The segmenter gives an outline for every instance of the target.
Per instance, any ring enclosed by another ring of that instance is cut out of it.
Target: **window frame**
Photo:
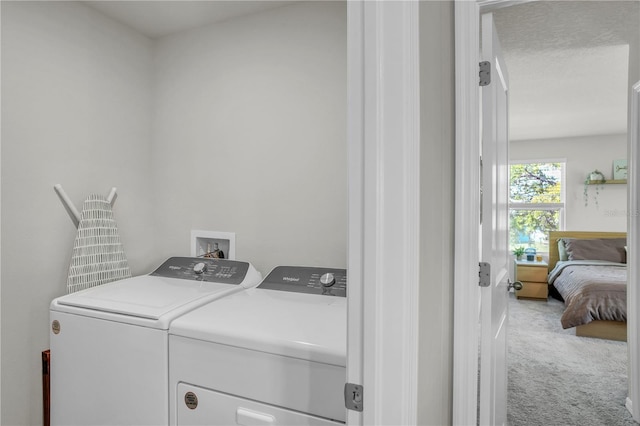
[[[518,164],[533,164],[556,163],[561,163],[561,169],[560,177],[561,181],[560,196],[561,201],[557,203],[512,203],[511,200],[510,186],[509,185],[508,210],[509,214],[514,210],[544,210],[553,211],[557,210],[559,212],[558,223],[558,231],[565,230],[566,210],[566,176],[567,162],[566,158],[545,158],[541,159],[522,159],[524,160],[512,159],[509,162],[509,179],[511,176],[511,166]],[[508,235],[510,235],[511,230],[509,226]],[[509,242],[510,250],[513,248]],[[548,251],[540,253],[548,254]]]

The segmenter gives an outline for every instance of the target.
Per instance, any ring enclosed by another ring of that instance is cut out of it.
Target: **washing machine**
[[[50,334],[51,356],[50,372],[51,425],[167,425],[169,421],[168,358],[168,329],[173,320],[203,304],[258,285],[263,277],[250,263],[229,260],[174,257],[169,259],[151,274],[121,280],[57,298],[50,305],[51,330]]]
[[[170,392],[170,425],[340,425],[345,423],[346,415],[343,390],[346,382],[346,298],[347,282],[346,269],[278,266],[257,287],[207,304],[179,318],[171,324],[169,332]]]

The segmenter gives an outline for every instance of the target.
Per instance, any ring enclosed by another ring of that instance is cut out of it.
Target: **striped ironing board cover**
[[[91,194],[84,202],[76,237],[74,243],[67,281],[67,292],[71,293],[110,282],[131,277],[130,271],[113,214],[112,207],[105,197],[97,194]]]

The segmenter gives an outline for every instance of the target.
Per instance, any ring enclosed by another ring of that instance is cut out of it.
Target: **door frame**
[[[418,401],[418,323],[420,191],[419,0],[398,2],[386,1],[374,2],[358,0],[347,2],[348,112],[347,128],[349,197],[348,265],[349,275],[347,365],[347,382],[363,385],[363,413],[348,409],[347,424],[417,424]]]
[[[640,230],[640,198],[635,190],[640,187],[640,173],[638,169],[640,162],[640,81],[633,86],[630,93],[631,99],[630,114],[629,118],[630,124],[628,159],[629,164],[628,183],[628,225],[627,240],[630,259],[627,260],[628,270],[627,303],[627,338],[629,358],[628,378],[629,384],[629,394],[626,400],[626,407],[632,414],[634,420],[640,422],[640,328],[638,324],[640,316],[640,291],[637,286],[640,281],[640,271],[637,267],[640,263],[640,242],[637,237]],[[636,285],[629,285],[634,282]]]
[[[478,330],[480,293],[477,285],[479,252],[479,240],[478,236],[480,199],[477,183],[480,171],[479,161],[480,117],[478,81],[479,45],[479,23],[481,14],[506,7],[537,0],[455,0],[456,133],[455,258],[454,295],[453,419],[453,424],[476,424],[478,400]],[[629,286],[628,301],[629,320],[627,324],[629,355],[629,395],[625,404],[636,421],[640,421],[640,330],[637,323],[640,306],[640,292],[636,286]],[[629,225],[628,229],[630,254],[640,263],[640,244],[634,237],[640,226],[639,203],[636,189],[640,187],[640,172],[628,179]],[[640,163],[640,123],[632,124],[628,148],[636,150],[629,154],[629,161]],[[634,87],[630,119],[640,116],[640,83]],[[640,274],[633,267],[629,271],[629,282],[639,282]],[[631,174],[634,166],[629,166]]]
[[[480,342],[479,322],[480,318],[480,289],[478,285],[478,263],[480,259],[480,242],[479,238],[481,201],[478,183],[480,179],[480,95],[478,77],[478,65],[480,61],[480,14],[529,1],[497,0],[455,0],[455,110],[456,130],[455,187],[454,302],[453,371],[453,424],[476,424],[478,419],[478,346]]]
[[[478,284],[478,263],[480,259],[480,242],[479,238],[481,201],[478,183],[480,179],[480,141],[481,137],[480,120],[480,91],[478,79],[478,65],[480,61],[480,14],[523,2],[507,0],[455,0],[455,64],[456,74],[455,87],[456,131],[455,202],[454,293],[453,424],[478,424],[478,380],[480,331],[478,327],[480,319],[480,288]]]
[[[455,153],[454,279],[453,381],[452,424],[476,425],[478,417],[478,348],[480,336],[478,328],[480,317],[480,289],[478,285],[478,264],[480,257],[479,240],[480,218],[480,196],[478,184],[480,176],[480,115],[479,106],[480,98],[478,82],[480,7],[475,1],[456,0],[454,13],[455,25],[455,126],[456,130]]]

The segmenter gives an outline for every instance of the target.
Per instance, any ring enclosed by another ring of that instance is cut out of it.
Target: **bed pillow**
[[[562,238],[557,240],[558,248],[559,260],[561,261],[565,261],[569,260],[568,257],[564,240]]]
[[[594,239],[583,239],[563,238],[568,260],[601,260],[622,263],[626,263],[626,255],[624,247],[626,244],[626,238]]]

